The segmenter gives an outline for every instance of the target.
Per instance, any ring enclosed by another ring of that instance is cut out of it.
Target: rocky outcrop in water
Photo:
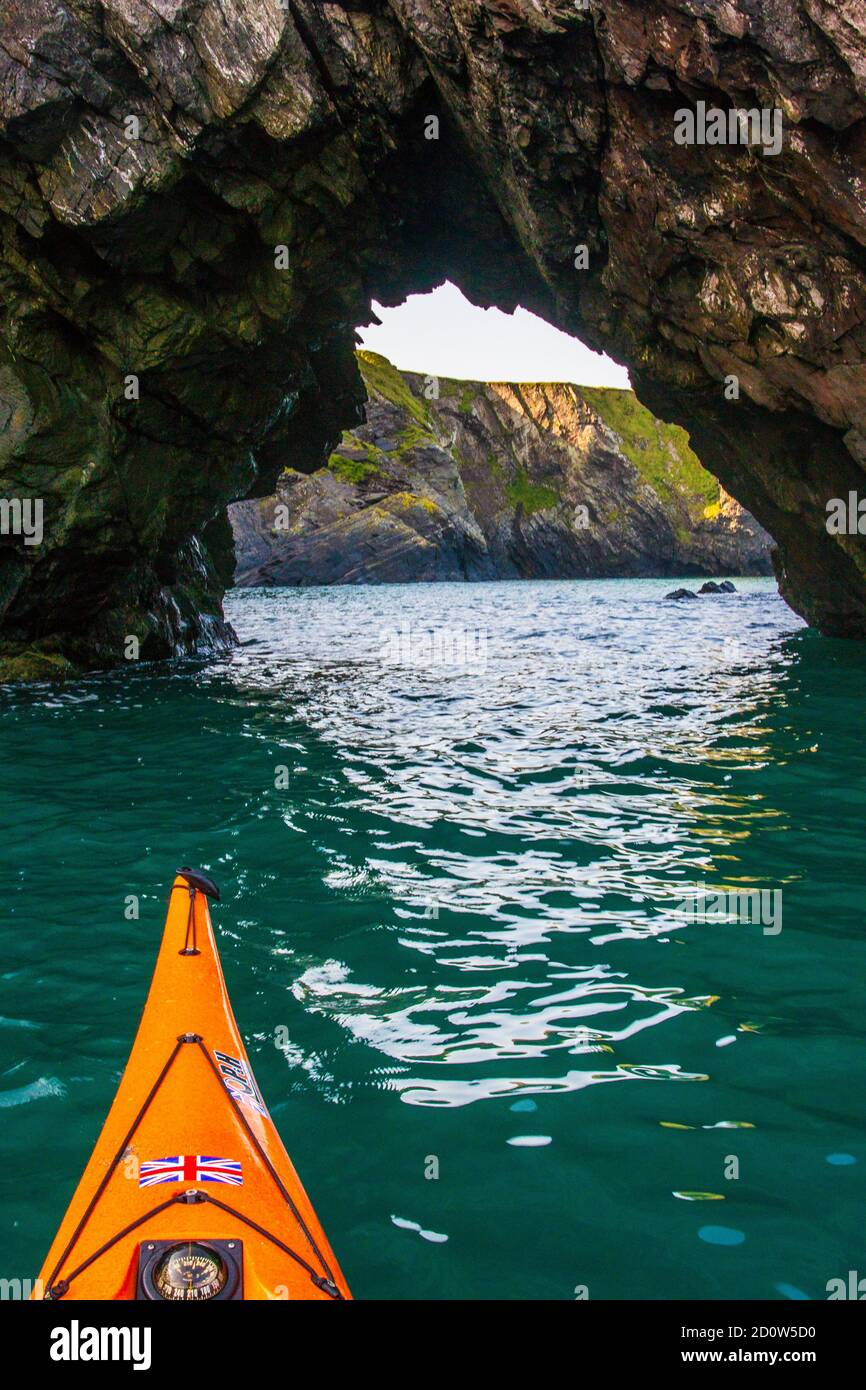
[[[274,496],[235,504],[229,509],[237,553],[236,582],[243,586],[681,574],[770,573],[770,539],[699,464],[682,429],[656,422],[629,391],[535,384],[497,384],[442,380],[400,372],[379,355],[359,352],[359,364],[368,394],[364,425],[346,433],[326,467],[308,476],[290,468],[280,476]]]
[[[658,417],[684,424],[701,459],[776,538],[781,589],[797,609],[826,632],[866,635],[866,556],[859,534],[827,533],[826,501],[866,487],[866,141],[866,17],[852,0],[552,0],[159,0],[6,0],[0,19],[0,497],[0,631],[5,655],[25,665],[115,662],[135,636],[144,656],[168,655],[227,639],[219,598],[232,573],[226,502],[271,493],[281,468],[316,469],[359,415],[364,395],[353,357],[353,326],[367,320],[371,296],[390,304],[449,277],[477,302],[509,309],[519,302],[628,365],[638,396]],[[677,143],[678,112],[721,111],[755,109],[751,132],[733,144]],[[31,499],[45,505],[42,541],[27,545],[10,503]],[[780,154],[764,153],[760,112],[783,121]]]

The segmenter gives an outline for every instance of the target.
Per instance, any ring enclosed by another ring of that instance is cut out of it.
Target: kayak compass
[[[136,1298],[147,1300],[184,1301],[243,1300],[242,1261],[243,1249],[241,1241],[203,1240],[161,1240],[141,1244],[140,1251]]]

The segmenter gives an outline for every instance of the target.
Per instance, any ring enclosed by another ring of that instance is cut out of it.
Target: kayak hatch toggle
[[[186,866],[177,869],[178,876],[183,877],[191,889],[196,889],[208,896],[218,901],[220,900],[220,892],[213,879],[202,871]]]
[[[220,900],[219,890],[213,880],[201,871],[185,866],[177,870],[177,876],[186,881],[189,898],[189,908],[184,946],[178,953],[183,956],[191,957],[200,956],[196,936],[196,914],[195,905],[197,892],[201,892],[204,896]],[[175,884],[173,890],[181,885]]]

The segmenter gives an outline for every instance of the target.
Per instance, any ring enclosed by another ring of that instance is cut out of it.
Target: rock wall
[[[232,566],[225,503],[271,492],[281,468],[318,468],[346,428],[358,422],[363,393],[353,354],[353,326],[367,320],[371,297],[390,304],[450,277],[477,303],[527,307],[628,365],[639,397],[658,417],[685,425],[702,460],[776,538],[782,592],[825,632],[866,635],[866,564],[860,535],[828,535],[826,501],[863,487],[866,458],[866,144],[866,16],[857,0],[599,0],[359,0],[5,0],[0,19],[0,501],[40,500],[45,510],[41,543],[26,545],[7,506],[0,541],[0,641],[11,670],[119,661],[131,635],[152,658],[228,640],[219,601]],[[785,125],[781,154],[766,155],[758,144],[677,144],[676,112],[702,103],[779,112]],[[727,377],[739,379],[740,399],[725,398]]]
[[[234,504],[229,510],[237,555],[236,582],[243,586],[534,578],[771,573],[771,539],[699,464],[682,429],[655,421],[628,390],[579,388],[568,384],[498,384],[443,380],[399,372],[381,356],[364,352],[357,354],[367,393],[364,425],[346,433],[325,467],[311,474],[285,469],[273,496]]]

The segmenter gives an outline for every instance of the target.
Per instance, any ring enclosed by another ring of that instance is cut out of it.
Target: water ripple
[[[849,1268],[865,1165],[853,1163],[861,1135],[851,1101],[862,1081],[862,1011],[854,984],[866,971],[861,919],[866,760],[858,731],[866,652],[808,634],[766,581],[738,581],[739,594],[683,606],[662,601],[670,580],[235,592],[228,610],[246,645],[222,660],[98,676],[57,690],[7,690],[0,713],[7,812],[0,847],[5,886],[0,1040],[8,1057],[5,1140],[10,1166],[78,1173],[115,1087],[154,956],[169,874],[178,862],[200,862],[218,877],[223,961],[261,1086],[359,1292],[402,1297],[423,1249],[438,1261],[430,1294],[563,1297],[587,1282],[594,1297],[789,1297]],[[784,930],[696,921],[686,909],[704,888],[735,893],[758,887],[785,893]],[[702,1227],[699,1201],[722,1195],[732,1227]],[[60,1212],[38,1211],[19,1240],[45,1243]],[[720,1230],[749,1237],[719,1260]],[[739,1154],[744,1177],[725,1183],[724,1161]],[[422,658],[437,645],[465,660]],[[425,1164],[434,1157],[442,1175],[425,1183]],[[131,893],[140,917],[124,916]]]

